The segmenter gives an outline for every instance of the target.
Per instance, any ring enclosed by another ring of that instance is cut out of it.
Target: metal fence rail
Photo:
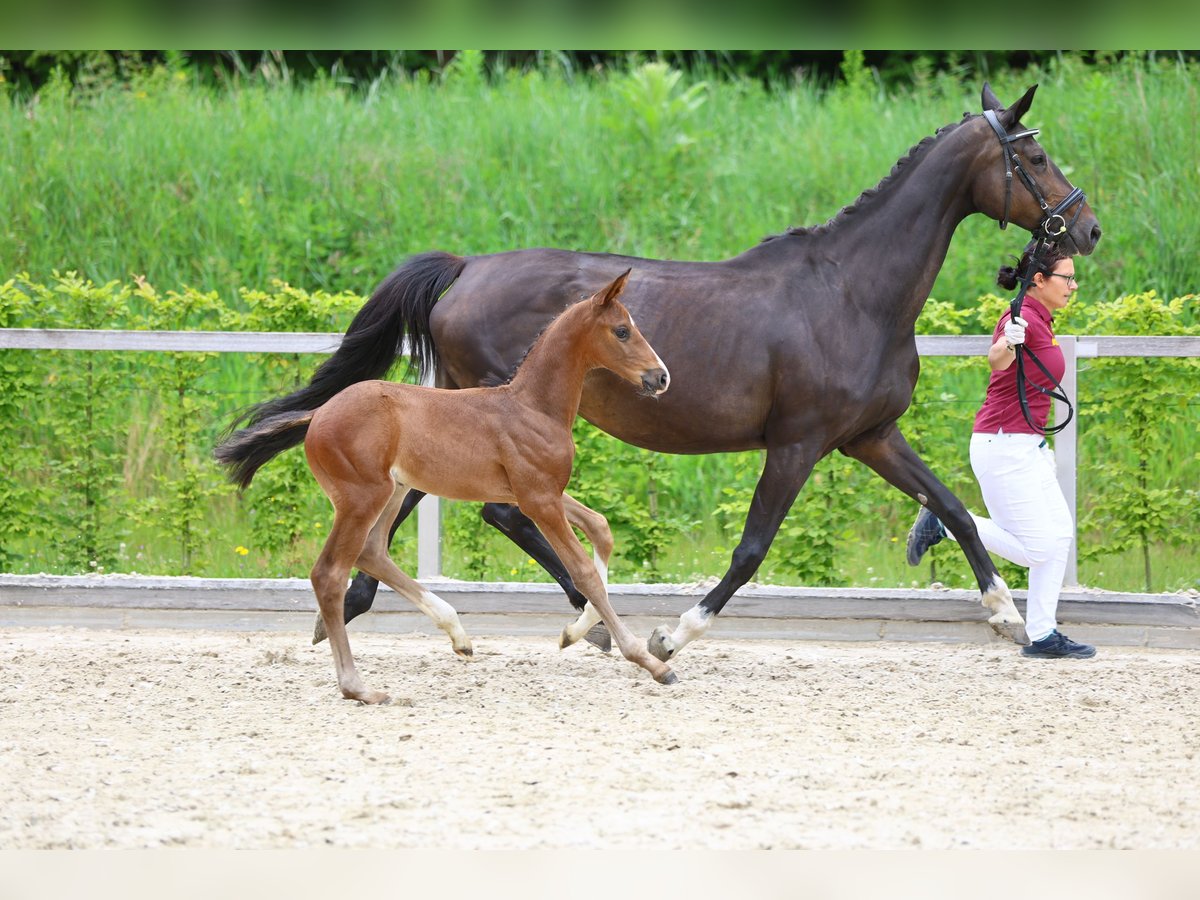
[[[44,329],[0,329],[0,349],[105,351],[201,352],[234,353],[334,353],[344,336],[340,333],[212,332]],[[1068,396],[1078,397],[1077,361],[1082,358],[1113,357],[1200,357],[1200,337],[1180,336],[1064,336],[1058,336],[1067,366],[1061,383]],[[437,497],[426,496],[418,506],[418,579],[441,578],[440,502]],[[1077,420],[1072,420],[1055,440],[1058,479],[1075,519],[1077,474]],[[992,342],[989,335],[961,336],[917,336],[916,343],[920,356],[984,356]],[[1077,563],[1074,543],[1066,574],[1067,583],[1077,583]],[[1055,414],[1060,422],[1066,411],[1062,404],[1055,400]]]

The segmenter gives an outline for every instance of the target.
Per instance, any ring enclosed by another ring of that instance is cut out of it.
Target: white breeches
[[[973,434],[970,443],[970,459],[990,519],[972,515],[982,542],[987,550],[1029,569],[1029,582],[1026,615],[1026,633],[1031,640],[1039,640],[1056,629],[1056,612],[1074,532],[1072,516],[1056,477],[1053,450],[1039,446],[1043,439],[1039,434]]]

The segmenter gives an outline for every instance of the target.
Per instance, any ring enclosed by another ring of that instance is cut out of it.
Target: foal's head
[[[635,325],[626,307],[617,299],[624,289],[631,270],[627,270],[612,282],[584,302],[593,320],[583,350],[596,365],[610,370],[625,380],[640,385],[645,395],[656,396],[667,390],[670,379],[666,366]]]

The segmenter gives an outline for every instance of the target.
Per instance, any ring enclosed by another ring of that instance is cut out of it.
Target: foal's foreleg
[[[863,462],[891,484],[929,508],[954,534],[976,577],[981,591],[981,604],[993,613],[987,621],[998,635],[1018,643],[1025,643],[1024,622],[1013,601],[1012,595],[980,540],[973,520],[963,504],[932,472],[906,441],[896,425],[892,423],[881,430],[861,437],[841,448],[844,453]]]
[[[573,531],[567,519],[563,505],[556,496],[553,501],[545,501],[529,509],[523,501],[522,508],[537,524],[567,568],[576,584],[590,600],[616,640],[624,657],[649,671],[659,683],[672,684],[678,679],[665,663],[652,657],[618,617],[610,604],[604,583]]]
[[[563,494],[564,511],[570,524],[584,533],[593,548],[593,562],[607,593],[608,570],[614,543],[611,531],[606,518],[568,495]],[[584,637],[606,650],[610,648],[611,642],[608,630],[602,623],[601,615],[592,603],[586,602],[579,618],[565,628],[560,639],[560,647],[564,648]]]
[[[553,577],[566,594],[571,604],[582,611],[588,599],[578,590],[565,566],[533,522],[517,507],[511,504],[487,503],[482,506],[481,516],[483,520],[506,536]]]

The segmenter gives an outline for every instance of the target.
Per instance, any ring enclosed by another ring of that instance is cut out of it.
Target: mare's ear
[[[603,307],[607,305],[617,298],[623,291],[629,276],[631,272],[631,268],[625,271],[606,287],[592,296],[598,306]]]
[[[981,94],[982,110],[988,110],[999,111],[1003,109],[1003,104],[998,100],[991,87],[989,82],[985,81],[983,85]]]
[[[999,116],[1000,123],[1008,129],[1012,129],[1027,113],[1031,105],[1033,97],[1038,85],[1034,84],[1021,98]]]

